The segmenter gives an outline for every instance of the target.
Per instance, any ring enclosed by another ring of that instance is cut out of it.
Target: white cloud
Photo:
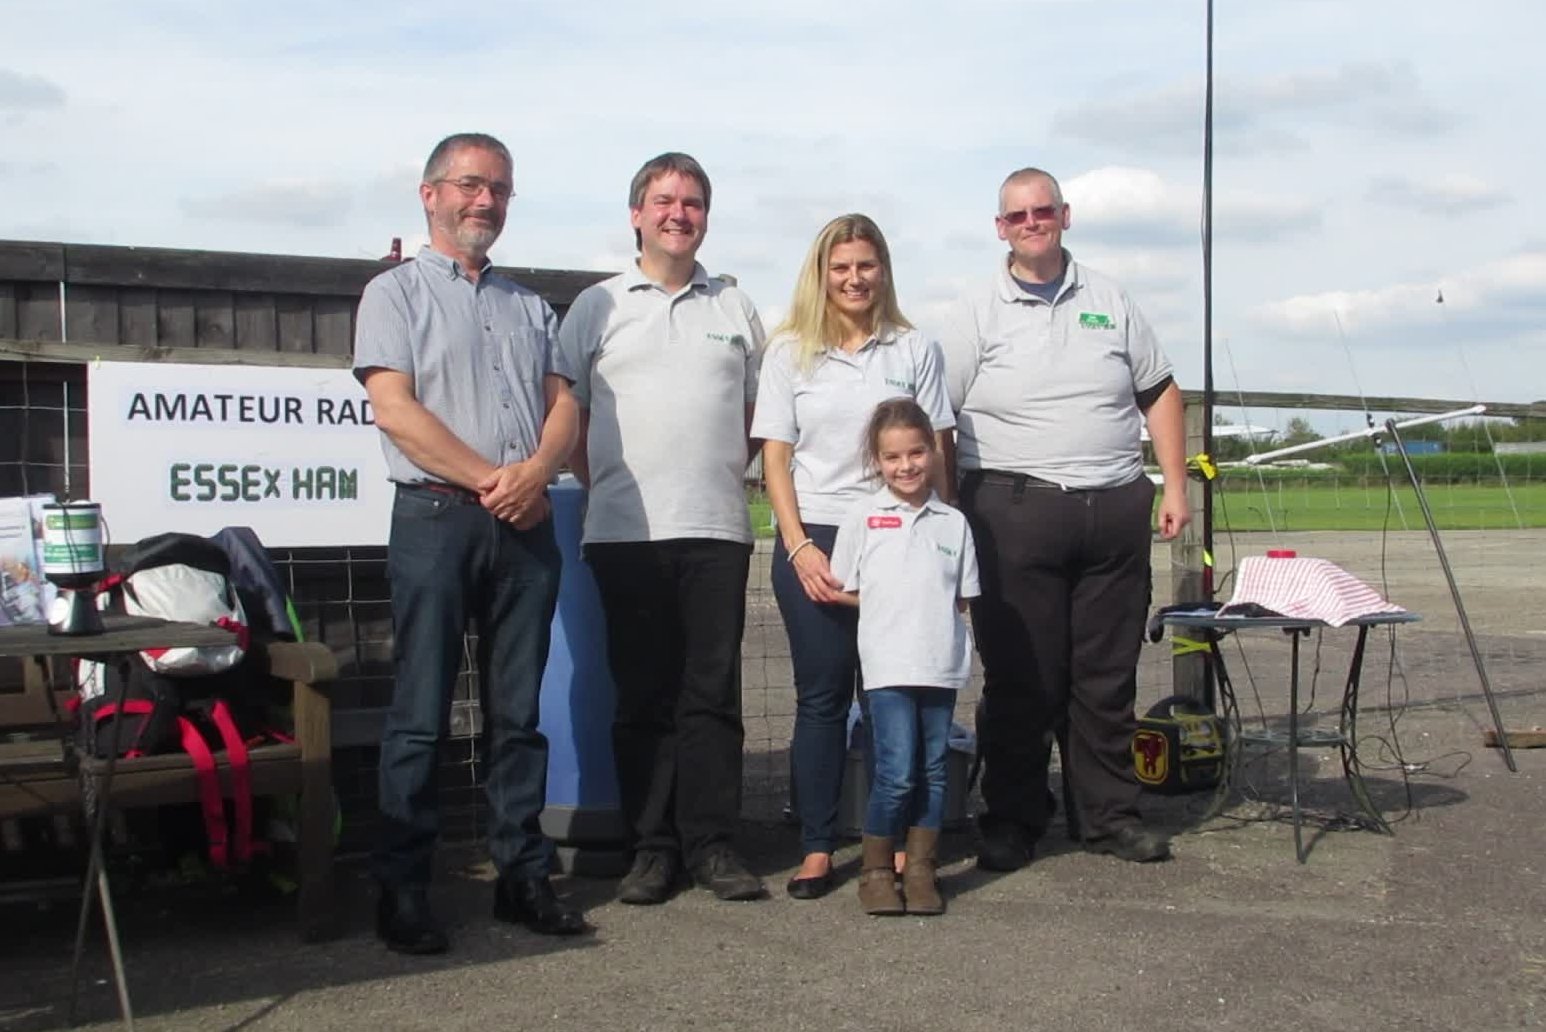
[[[64,107],[66,96],[64,90],[53,81],[41,75],[19,73],[0,68],[0,109],[37,110]]]
[[[1114,278],[1139,299],[1168,296],[1199,281],[1200,256],[1163,249],[1119,248],[1103,248],[1079,249],[1078,258]]]
[[[1200,186],[1175,184],[1150,169],[1110,166],[1084,173],[1063,184],[1065,198],[1071,206],[1074,227],[1103,241],[1147,246],[1197,244],[1200,240],[1202,203]],[[1216,194],[1214,202],[1215,237],[1230,237],[1246,241],[1268,241],[1303,233],[1319,225],[1319,208],[1305,200],[1237,190]]]
[[[286,179],[255,184],[219,194],[184,198],[181,205],[186,214],[195,218],[267,223],[296,226],[319,226],[338,225],[344,221],[351,205],[352,190],[348,184],[335,181]]]
[[[1216,77],[1214,123],[1218,147],[1235,152],[1299,150],[1309,145],[1307,125],[1318,123],[1349,126],[1381,136],[1418,133],[1431,134],[1451,128],[1455,116],[1429,101],[1414,71],[1408,65],[1356,62],[1330,68],[1310,69],[1265,76],[1224,75]],[[1139,92],[1087,100],[1061,109],[1054,118],[1053,131],[1103,146],[1131,152],[1198,151],[1203,139],[1204,81],[1195,76]]]
[[[415,210],[418,206],[417,189],[421,169],[399,163],[384,173],[357,180],[337,178],[279,178],[181,198],[179,205],[183,214],[194,220],[301,228],[323,228],[347,226],[359,211],[367,212]],[[422,222],[416,219],[408,225],[417,228]]]
[[[1254,314],[1262,326],[1291,336],[1318,337],[1333,336],[1339,319],[1343,331],[1352,336],[1433,326],[1436,305],[1442,297],[1443,315],[1478,321],[1513,321],[1523,315],[1522,306],[1536,308],[1546,304],[1546,249],[1521,252],[1436,281],[1399,283],[1379,288],[1301,295],[1257,306]]]
[[[1421,214],[1437,213],[1448,215],[1460,215],[1495,207],[1508,203],[1512,199],[1508,193],[1475,176],[1459,174],[1449,174],[1420,179],[1396,175],[1381,176],[1371,182],[1366,196],[1371,200],[1413,210]]]
[[[56,163],[47,161],[26,161],[0,160],[0,178],[22,178],[55,174],[61,171]]]
[[[1314,69],[1264,77],[1244,84],[1241,93],[1244,107],[1267,113],[1347,109],[1370,106],[1387,110],[1392,106],[1419,113],[1431,111],[1413,70],[1405,64],[1352,63],[1335,68]]]

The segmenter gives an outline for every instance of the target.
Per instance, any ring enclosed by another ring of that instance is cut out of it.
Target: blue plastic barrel
[[[572,873],[609,875],[627,860],[621,851],[626,831],[620,808],[611,737],[615,698],[606,656],[604,616],[594,579],[580,552],[586,491],[567,475],[550,489],[555,533],[563,561],[559,595],[552,627],[550,652],[542,683],[540,728],[549,740],[547,799],[542,821],[544,831],[557,843],[560,864]]]

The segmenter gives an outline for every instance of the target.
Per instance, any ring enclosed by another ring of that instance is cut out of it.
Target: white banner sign
[[[171,364],[100,361],[87,367],[91,498],[102,505],[105,524],[114,542],[127,543],[168,530],[207,535],[231,525],[251,526],[266,545],[281,547],[385,544],[393,494],[365,392],[347,369]]]

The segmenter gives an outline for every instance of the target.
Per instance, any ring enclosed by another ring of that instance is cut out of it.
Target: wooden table
[[[103,614],[104,631],[100,634],[72,636],[50,634],[47,625],[35,624],[0,627],[0,657],[31,657],[41,663],[47,657],[75,657],[115,664],[146,648],[225,647],[235,642],[235,633],[219,627],[120,614]],[[82,899],[72,962],[70,1020],[73,1025],[79,969],[87,924],[90,920],[93,888],[100,899],[122,1017],[126,1027],[133,1030],[134,1022],[108,879],[102,861],[102,832],[118,750],[116,741],[111,743],[104,772],[96,789],[96,806],[87,805],[91,846],[87,872],[82,888]],[[123,704],[129,678],[120,677],[119,706]],[[115,736],[122,723],[114,721]]]
[[[29,624],[0,627],[0,656],[13,657],[40,656],[64,656],[88,658],[117,657],[149,648],[210,647],[229,646],[235,639],[234,633],[216,626],[168,621],[151,617],[103,613],[104,632],[96,635],[68,636],[51,634],[45,624]]]

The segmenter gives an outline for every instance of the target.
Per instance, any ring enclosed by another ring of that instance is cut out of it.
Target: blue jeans
[[[392,886],[427,886],[439,828],[438,769],[469,619],[477,631],[476,659],[483,723],[482,759],[489,807],[489,849],[498,871],[523,877],[547,874],[552,850],[539,825],[546,789],[548,742],[538,730],[538,704],[562,562],[550,520],[522,532],[486,511],[473,497],[399,485],[394,504],[387,558],[394,628],[395,685],[380,752],[379,797],[382,825],[372,867],[378,879]]]
[[[838,813],[848,750],[847,720],[858,687],[857,610],[849,606],[814,603],[805,593],[780,537],[772,555],[770,580],[788,637],[796,694],[796,712],[791,751],[795,802],[801,826],[801,841],[805,853],[832,853],[836,846]],[[805,524],[805,531],[817,547],[830,556],[837,531],[836,526]]]
[[[870,790],[863,833],[896,839],[902,838],[909,825],[936,830],[942,827],[946,792],[948,742],[956,696],[954,690],[938,688],[891,687],[867,690],[875,764],[874,780]],[[921,767],[920,805],[914,804],[915,780]]]

